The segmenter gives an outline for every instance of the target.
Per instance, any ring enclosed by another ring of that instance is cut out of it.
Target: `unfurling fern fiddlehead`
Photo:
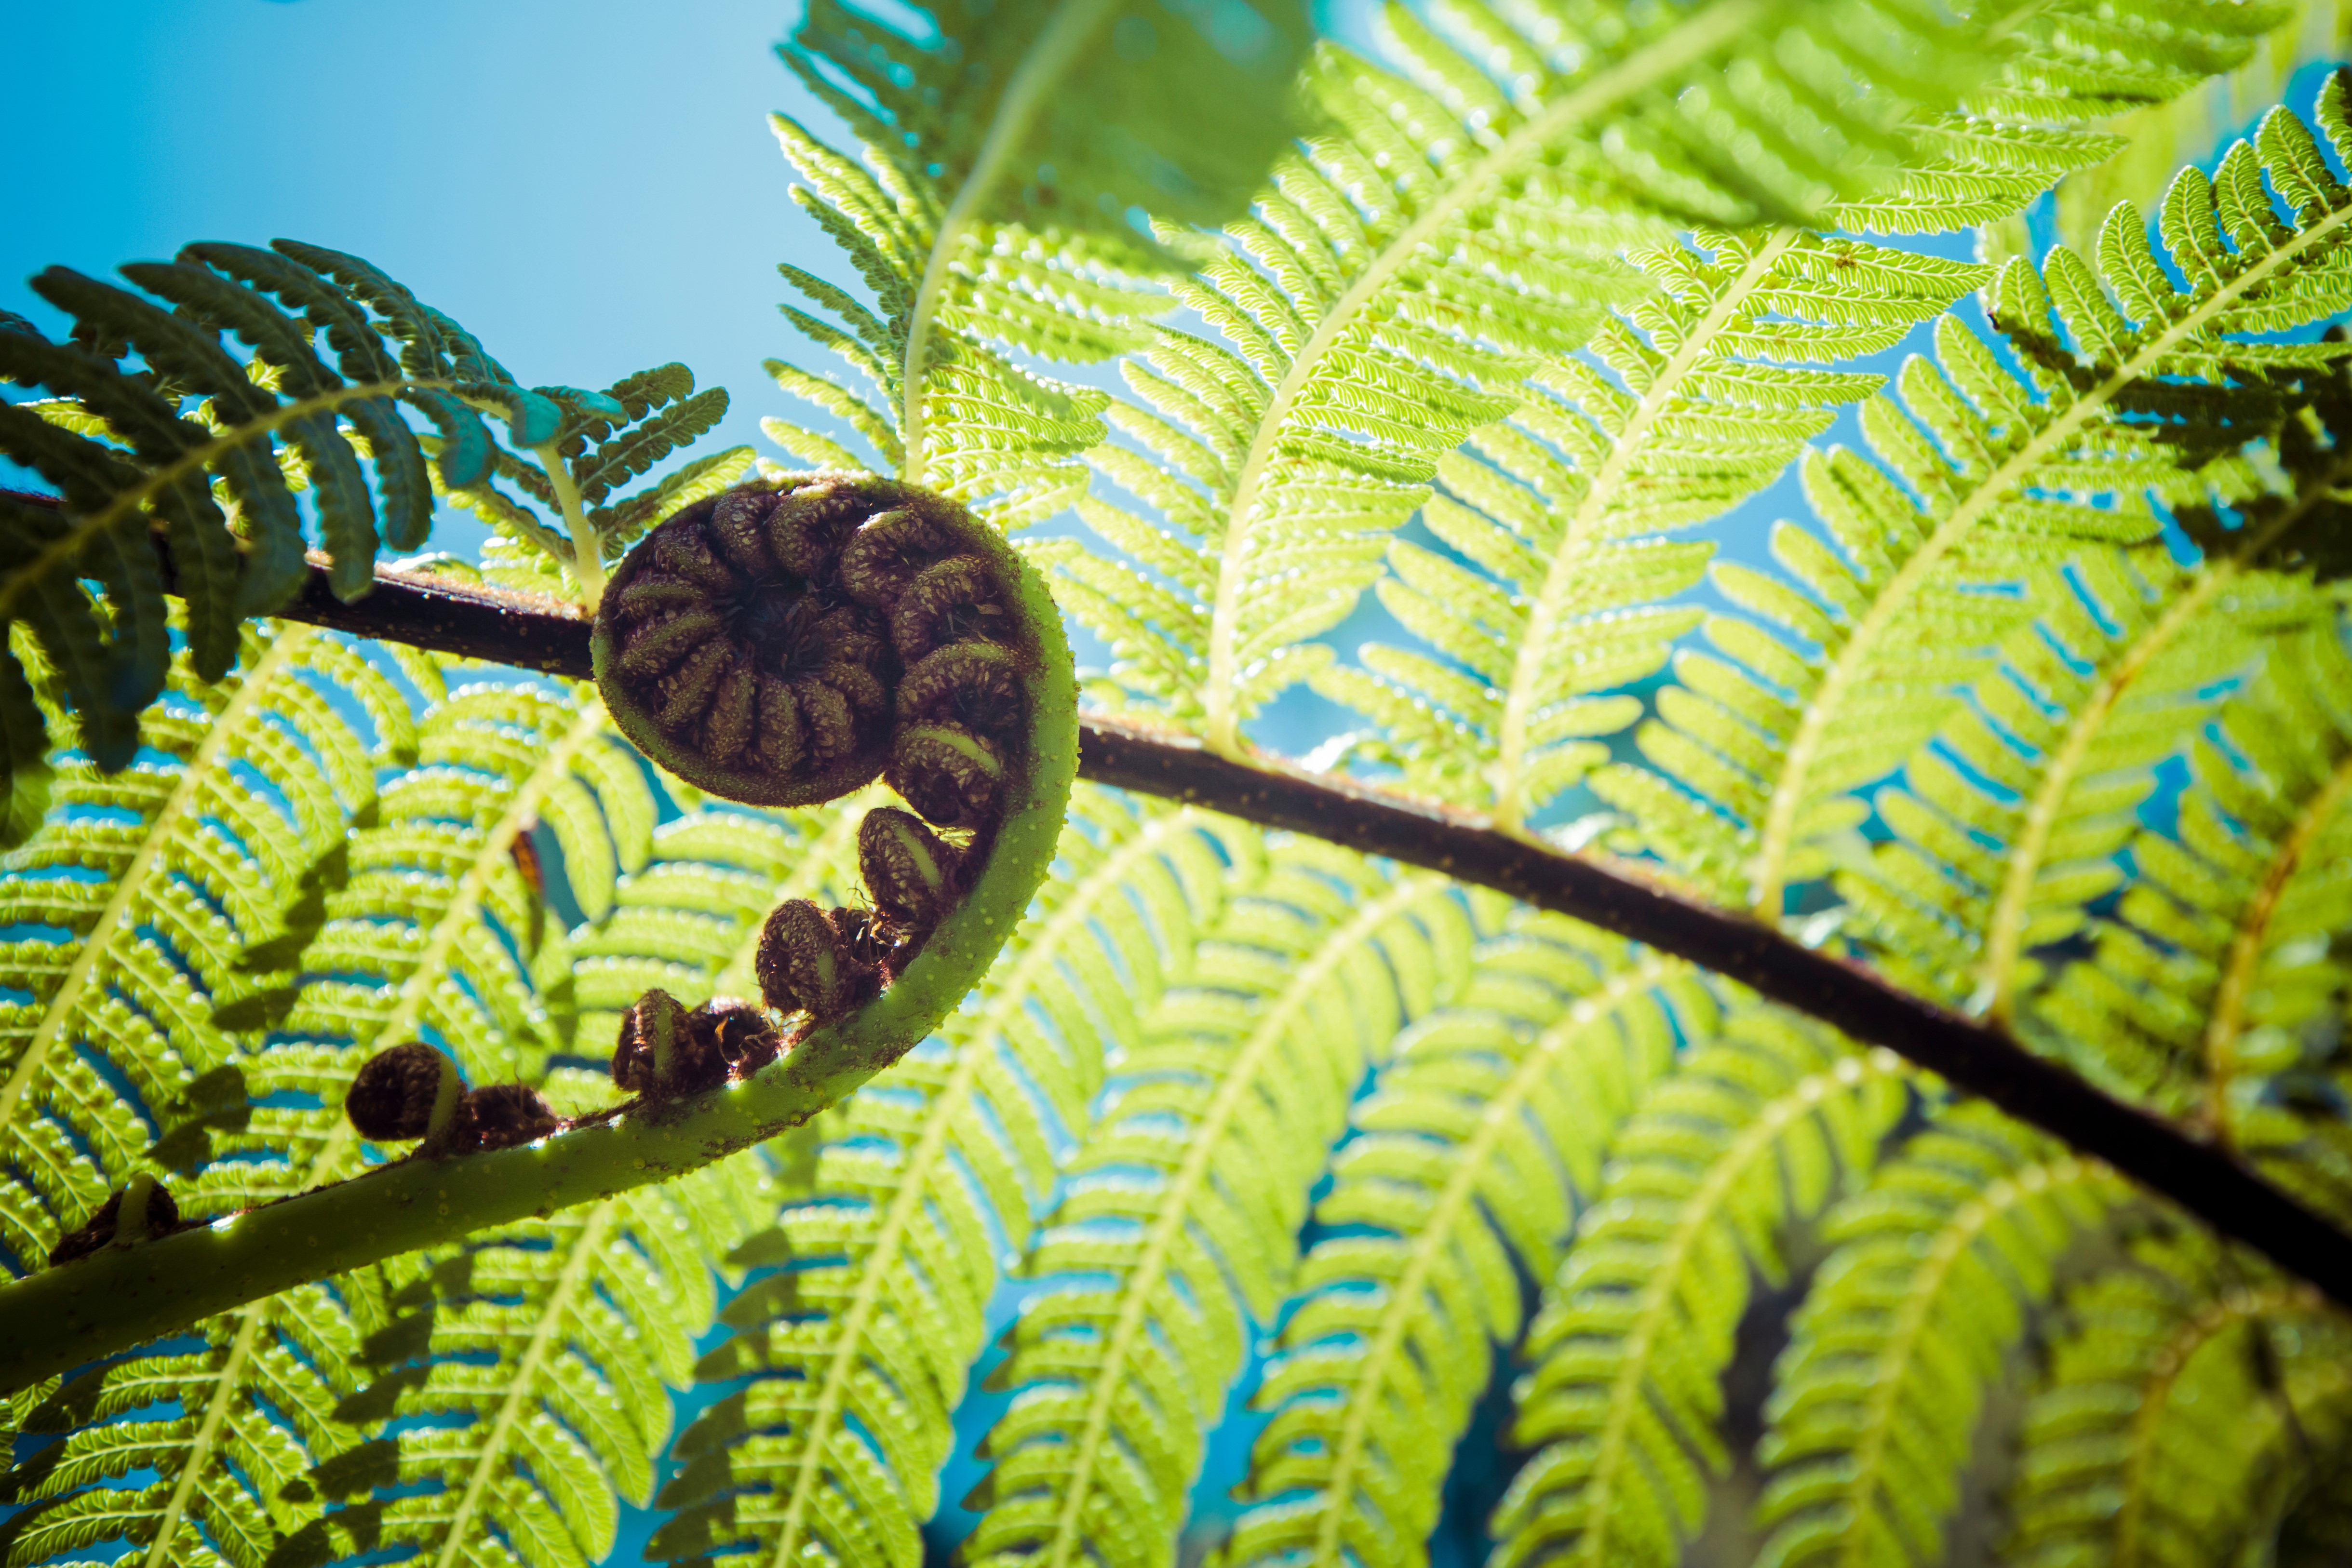
[[[798,899],[775,910],[763,933],[757,971],[769,1009],[801,1018],[788,1040],[759,1009],[721,998],[691,1012],[660,991],[648,992],[625,1017],[613,1062],[616,1082],[637,1097],[562,1127],[520,1113],[511,1135],[465,1135],[513,1085],[472,1089],[444,1116],[436,1102],[457,1092],[436,1077],[421,1115],[386,1117],[383,1137],[423,1136],[419,1156],[198,1229],[122,1248],[0,1288],[0,1390],[312,1278],[681,1174],[805,1120],[891,1063],[927,1034],[978,979],[1013,930],[1051,863],[1076,766],[1076,695],[1070,656],[1051,597],[996,534],[950,501],[867,476],[822,473],[754,484],[688,508],[656,528],[616,569],[597,621],[594,656],[602,695],[619,727],[658,762],[696,786],[759,804],[833,800],[882,776],[917,811],[877,807],[860,826],[860,860],[874,909],[825,911]]]

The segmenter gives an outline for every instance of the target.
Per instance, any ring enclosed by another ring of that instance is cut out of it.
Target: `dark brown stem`
[[[1764,997],[1830,1023],[1861,1044],[1883,1047],[2098,1159],[2352,1307],[2352,1237],[2227,1152],[2097,1089],[2073,1072],[2026,1050],[2000,1027],[1965,1018],[1905,992],[1862,966],[1812,950],[1780,933],[1633,875],[1500,832],[1481,819],[1343,779],[1308,774],[1276,763],[1244,764],[1211,753],[1196,739],[1109,718],[1081,720],[1078,773],[1103,784],[1200,805],[1250,821],[1314,836],[1497,890],[1534,906],[1586,921],[1741,982]],[[559,601],[380,570],[373,591],[352,605],[335,601],[315,564],[302,594],[280,614],[289,619],[580,679],[590,676],[589,621]]]

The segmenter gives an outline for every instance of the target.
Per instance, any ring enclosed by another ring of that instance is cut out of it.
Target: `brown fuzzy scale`
[[[759,1008],[736,998],[718,998],[691,1011],[658,988],[646,992],[624,1014],[611,1070],[617,1086],[629,1092],[667,1096],[697,1092],[754,1071],[772,1061],[782,1050],[781,1038],[773,1024]],[[667,1078],[655,1072],[659,1042],[665,1032],[669,1040]]]
[[[49,1265],[56,1266],[95,1254],[114,1242],[124,1191],[117,1189],[84,1226],[63,1236],[46,1256]],[[182,1228],[177,1204],[167,1188],[161,1182],[152,1185],[146,1200],[145,1221],[146,1235],[151,1238]]]
[[[352,1126],[362,1136],[380,1143],[425,1137],[444,1072],[456,1071],[441,1052],[417,1040],[378,1052],[360,1069],[345,1096],[344,1110]]]
[[[940,827],[981,829],[995,821],[1006,769],[1001,748],[986,738],[952,724],[924,724],[900,728],[883,778],[923,819]]]
[[[488,1085],[468,1091],[459,1101],[446,1153],[457,1154],[524,1145],[560,1130],[561,1121],[536,1090],[520,1083]]]
[[[782,1014],[804,1012],[820,1024],[842,1017],[874,996],[887,978],[893,948],[864,912],[846,909],[822,910],[809,900],[791,900],[774,909],[763,927],[754,963],[766,1005]]]
[[[890,925],[918,940],[933,929],[961,896],[967,883],[967,863],[971,852],[943,841],[912,813],[884,807],[870,811],[859,826],[858,843],[860,870],[877,910]]]

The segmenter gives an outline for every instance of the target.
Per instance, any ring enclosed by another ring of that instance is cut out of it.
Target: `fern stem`
[[[147,895],[151,878],[164,867],[164,853],[226,747],[243,737],[247,720],[260,708],[275,678],[288,667],[314,634],[308,630],[282,629],[212,722],[116,883],[96,923],[80,939],[78,951],[5,1086],[0,1086],[0,1128],[15,1128],[17,1115],[100,967],[111,955],[113,943],[141,900]]]
[[[1007,84],[971,170],[960,184],[937,230],[910,308],[900,391],[903,455],[899,477],[909,486],[925,483],[925,373],[933,324],[962,239],[997,188],[1052,89],[1077,58],[1078,52],[1110,16],[1113,0],[1061,0],[1050,22],[1022,55],[1022,62]]]
[[[1987,1015],[2005,1028],[2013,1024],[2017,977],[2030,901],[2066,797],[2111,714],[2131,685],[2223,589],[2321,504],[2333,499],[2336,486],[2352,476],[2352,457],[2346,457],[2277,517],[2254,530],[2227,557],[2210,562],[2189,587],[2119,659],[2077,711],[2031,803],[2023,826],[2006,860],[2003,880],[1987,925],[1987,953],[1979,967],[1979,996]]]
[[[2352,752],[2339,761],[2321,789],[2304,805],[2264,872],[2257,890],[2240,922],[2220,977],[2202,1043],[2206,1075],[2201,1117],[2204,1131],[2221,1147],[2233,1148],[2236,1141],[2229,1100],[2238,1068],[2237,1045],[2246,1004],[2254,988],[2271,924],[2286,888],[2317,837],[2328,828],[2352,795]]]
[[[507,1393],[484,1442],[457,1509],[447,1526],[434,1568],[455,1568],[467,1552],[466,1534],[483,1495],[499,1470],[509,1436],[530,1398],[551,1348],[559,1344],[565,1319],[599,1255],[623,1200],[614,1196],[593,1207],[573,1242],[572,1250],[545,1301]]]
[[[1801,236],[1801,231],[1786,227],[1775,230],[1676,348],[1650,384],[1600,468],[1594,473],[1551,558],[1519,645],[1499,725],[1495,788],[1496,826],[1508,833],[1524,831],[1526,806],[1522,784],[1528,726],[1536,706],[1546,698],[1552,641],[1558,630],[1562,602],[1583,577],[1585,549],[1616,499],[1651,428],[1664,415],[1683,381],[1706,354],[1717,335],[1740,315],[1749,299],[1771,277],[1781,257]]]
[[[1159,1196],[1159,1212],[1136,1266],[1119,1284],[1122,1305],[1094,1379],[1055,1519],[1045,1568],[1070,1568],[1087,1548],[1082,1519],[1103,1447],[1111,1437],[1114,1407],[1146,1322],[1152,1296],[1162,1280],[1177,1238],[1189,1223],[1194,1194],[1206,1183],[1220,1145],[1247,1097],[1259,1092],[1260,1075],[1280,1049],[1292,1020],[1316,988],[1332,975],[1343,957],[1391,919],[1444,884],[1442,878],[1407,878],[1350,917],[1294,976],[1235,1054],[1200,1118],[1186,1133],[1186,1159]]]
[[[1445,189],[1378,254],[1324,316],[1268,399],[1242,464],[1226,513],[1209,636],[1209,667],[1203,695],[1207,742],[1217,754],[1237,759],[1244,755],[1235,688],[1239,680],[1237,631],[1244,571],[1259,493],[1294,402],[1329,354],[1402,270],[1441,237],[1444,227],[1483,200],[1497,184],[1580,123],[1605,113],[1746,31],[1766,13],[1765,0],[1718,0],[1705,16],[1693,19],[1601,72],[1520,125],[1462,177]]]
[[[2145,343],[2095,387],[2069,404],[1969,493],[1899,569],[1841,646],[1788,748],[1751,870],[1750,912],[1767,922],[1780,919],[1786,862],[1793,845],[1797,818],[1804,804],[1807,777],[1848,692],[1873,651],[1916,594],[1927,587],[1935,570],[1993,507],[2027,482],[2035,468],[2051,456],[2092,417],[2252,288],[2352,221],[2351,201],[2267,253]]]
[[[2273,1311],[2295,1305],[2315,1310],[2317,1303],[2305,1288],[2272,1286],[2260,1290],[2231,1290],[2181,1325],[2158,1352],[2133,1416],[2121,1478],[2121,1498],[2115,1513],[2113,1568],[2138,1568],[2156,1444],[2177,1380],[2199,1349],[2240,1322],[2250,1322]]]
[[[1483,1107],[1477,1127],[1454,1161],[1445,1186],[1426,1215],[1407,1266],[1390,1288],[1380,1326],[1348,1402],[1325,1490],[1325,1505],[1310,1562],[1319,1568],[1343,1568],[1346,1559],[1341,1537],[1354,1486],[1354,1472],[1362,1460],[1372,1422],[1379,1416],[1391,1373],[1402,1359],[1421,1292],[1439,1263],[1445,1240],[1465,1216],[1472,1216],[1480,1181],[1532,1092],[1554,1071],[1562,1053],[1589,1030],[1631,998],[1652,988],[1680,967],[1679,961],[1654,955],[1612,978],[1600,990],[1579,1000],[1567,1017],[1542,1033],[1516,1068],[1510,1080]]]
[[[276,407],[265,414],[195,445],[148,473],[139,483],[121,492],[97,511],[81,519],[0,580],[0,623],[11,619],[16,600],[28,587],[71,562],[88,541],[140,514],[147,501],[206,471],[215,461],[249,441],[315,413],[332,411],[351,402],[412,391],[454,389],[455,383],[441,380],[403,380],[352,384]]]
[[[238,1314],[239,1322],[228,1355],[215,1376],[202,1421],[189,1446],[167,1505],[159,1517],[157,1532],[144,1561],[144,1568],[163,1568],[173,1559],[172,1543],[196,1487],[211,1466],[213,1450],[241,1389],[244,1370],[273,1307],[271,1301],[250,1303]]]
[[[1270,758],[1241,763],[1213,753],[1197,738],[1103,716],[1074,717],[1080,775],[1102,784],[1204,807],[1244,821],[1316,837],[1499,891],[1538,908],[1580,919],[1739,981],[1763,996],[1838,1028],[1860,1044],[1884,1047],[2110,1166],[2352,1307],[2352,1236],[2239,1161],[2021,1047],[2005,1029],[1969,1019],[1908,993],[1862,966],[1811,948],[1751,919],[1700,903],[1610,861],[1574,856],[1494,830],[1485,819],[1327,773],[1307,773]],[[562,601],[380,572],[373,593],[348,606],[333,599],[318,569],[287,613],[315,623],[579,679],[590,674],[588,624]]]
[[[551,443],[531,449],[550,482],[572,547],[572,567],[584,609],[593,612],[600,601],[605,577],[602,558],[603,541],[596,528],[587,519],[581,493],[557,443]]]
[[[998,993],[986,1007],[971,1040],[958,1050],[952,1074],[924,1108],[922,1138],[901,1165],[889,1208],[860,1270],[857,1290],[833,1345],[817,1403],[803,1422],[792,1494],[770,1561],[772,1568],[787,1568],[803,1558],[805,1531],[832,1438],[839,1427],[866,1344],[866,1329],[880,1306],[901,1241],[929,1203],[931,1176],[951,1156],[951,1144],[1011,1017],[1025,1009],[1036,978],[1056,962],[1064,942],[1092,919],[1101,900],[1119,894],[1135,864],[1157,852],[1164,842],[1196,825],[1197,814],[1185,809],[1152,823],[1095,869],[1030,939]],[[1008,1248],[1025,1246],[1026,1215],[1004,1215]]]
[[[2097,1164],[2069,1155],[2027,1166],[1997,1181],[1955,1210],[1939,1231],[1894,1313],[1894,1324],[1868,1375],[1869,1395],[1857,1423],[1861,1435],[1843,1490],[1847,1500],[1839,1559],[1848,1568],[1872,1568],[1878,1561],[1870,1549],[1883,1544],[1882,1538],[1863,1526],[1871,1514],[1869,1500],[1883,1486],[1882,1458],[1892,1440],[1906,1369],[1917,1354],[1936,1302],[1954,1266],[2010,1207],[2058,1186],[2109,1180],[2108,1173]]]
[[[1734,1192],[1754,1161],[1771,1154],[1790,1126],[1817,1111],[1833,1093],[1854,1089],[1871,1077],[1890,1075],[1896,1068],[1892,1052],[1873,1051],[1806,1076],[1763,1107],[1717,1155],[1700,1184],[1676,1207],[1675,1222],[1634,1309],[1606,1399],[1607,1416],[1595,1443],[1583,1511],[1590,1523],[1579,1538],[1575,1558],[1605,1568],[1617,1560],[1607,1549],[1610,1524],[1615,1517],[1612,1495],[1624,1470],[1642,1470],[1633,1428],[1638,1416],[1653,1415],[1646,1390],[1656,1344],[1669,1325],[1688,1268],[1727,1198]],[[1637,1494],[1647,1477],[1643,1474],[1633,1488]]]

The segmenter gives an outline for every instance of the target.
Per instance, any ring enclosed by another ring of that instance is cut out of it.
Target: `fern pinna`
[[[2333,51],[2332,12],[2291,1],[1395,5],[1339,43],[1293,5],[1031,0],[913,13],[813,5],[781,53],[824,116],[775,119],[797,202],[842,255],[789,261],[787,321],[818,353],[769,364],[789,403],[761,427],[800,469],[739,447],[690,455],[728,401],[672,363],[593,390],[521,384],[466,332],[362,261],[316,246],[201,245],[109,284],[53,270],[0,330],[5,497],[6,973],[0,976],[0,1238],[5,1568],[81,1562],[575,1568],[604,1561],[1167,1564],[2326,1563],[2352,1537],[2352,1403],[2343,1303],[2101,1163],[1902,1060],[1664,949],[1510,902],[1467,865],[1391,865],[1340,842],[1368,789],[1444,803],[1498,850],[1708,901],[1761,948],[1835,954],[1823,981],[2091,1081],[2158,1148],[2221,1150],[2325,1232],[2352,1196],[2338,888],[2352,717],[2340,589],[2348,88],[2330,78],[2174,178],[2147,182],[2147,139],[2219,89]],[[1263,763],[1300,702],[1357,727],[1281,776],[1331,809],[1278,831],[1246,783],[1178,800],[1070,780],[1080,722],[1048,588],[1109,653],[1084,693],[1169,757]],[[404,609],[418,588],[571,638],[509,666]],[[421,548],[446,507],[488,528],[478,559],[375,560]],[[1387,616],[1360,650],[1330,635],[1368,603]],[[1748,550],[1754,504],[1798,512]],[[90,1354],[68,1334],[144,1313]]]

